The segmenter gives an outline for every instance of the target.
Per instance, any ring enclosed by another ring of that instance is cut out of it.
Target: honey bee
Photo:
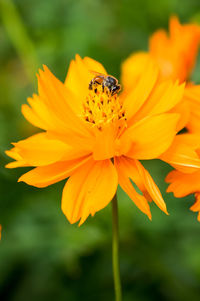
[[[89,89],[92,90],[93,88],[93,86],[100,85],[102,86],[103,93],[106,86],[110,92],[112,96],[117,93],[121,90],[121,86],[122,85],[118,84],[118,80],[114,77],[110,75],[105,75],[100,73],[94,72],[93,71],[91,72],[97,75],[90,81],[89,85]]]

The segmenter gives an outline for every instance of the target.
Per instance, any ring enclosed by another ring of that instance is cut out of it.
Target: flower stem
[[[115,195],[112,201],[112,218],[113,230],[112,247],[112,251],[113,271],[114,282],[115,294],[115,300],[117,301],[121,301],[122,299],[121,284],[119,266],[119,236],[118,217],[118,211],[117,196]]]

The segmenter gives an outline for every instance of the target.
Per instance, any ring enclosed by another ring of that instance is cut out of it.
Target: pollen
[[[112,95],[108,88],[106,87],[105,86],[103,90],[101,85],[97,85],[99,86],[95,86],[92,90],[89,90],[89,92],[84,103],[83,104],[83,112],[84,120],[88,122],[93,124],[95,126],[100,130],[101,130],[103,126],[107,124],[116,122],[120,120],[126,120],[125,113],[122,102],[121,102],[119,97],[118,94],[116,94]]]

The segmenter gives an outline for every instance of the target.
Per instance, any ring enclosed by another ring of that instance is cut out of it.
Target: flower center
[[[103,126],[112,122],[116,122],[120,120],[126,120],[125,113],[122,103],[119,98],[117,94],[117,93],[113,95],[111,91],[106,87],[102,87],[102,85],[96,84],[98,85],[93,85],[92,89],[90,89],[85,101],[83,104],[83,108],[84,114],[83,114],[85,121],[91,123],[95,126],[101,131]]]

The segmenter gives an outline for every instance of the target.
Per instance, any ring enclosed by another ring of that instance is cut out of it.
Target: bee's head
[[[117,93],[121,90],[121,85],[117,85],[113,86],[111,90],[112,94],[113,95]]]

